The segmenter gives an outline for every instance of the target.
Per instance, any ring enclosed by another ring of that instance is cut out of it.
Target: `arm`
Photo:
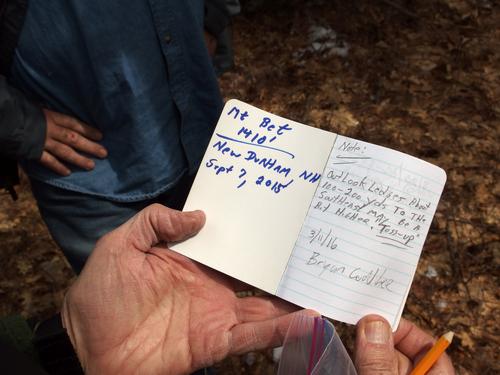
[[[58,174],[64,176],[70,175],[71,171],[64,163],[69,163],[86,170],[94,169],[94,161],[87,157],[83,156],[81,152],[101,158],[107,157],[107,150],[96,142],[102,139],[102,134],[96,129],[91,127],[72,117],[45,109],[41,108],[27,99],[20,91],[8,85],[4,77],[0,77],[0,154],[14,160],[37,160],[43,165]]]
[[[31,102],[18,90],[8,85],[4,77],[0,76],[0,148],[2,155],[15,160],[25,159],[28,160],[39,160],[42,154],[44,148],[46,131],[46,124],[45,117],[41,109]]]

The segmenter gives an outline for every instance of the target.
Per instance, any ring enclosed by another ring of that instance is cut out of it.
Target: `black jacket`
[[[17,160],[25,159],[30,160],[38,160],[41,156],[45,140],[46,124],[43,113],[39,107],[32,102],[18,90],[8,85],[6,78],[10,68],[13,55],[23,23],[27,5],[26,0],[0,0],[0,189],[5,188],[10,192],[12,197],[16,200],[16,196],[13,186],[18,183]]]
[[[28,0],[0,0],[0,189],[6,188],[15,200],[16,198],[13,186],[18,183],[17,160],[38,160],[41,156],[45,142],[46,126],[45,118],[41,109],[38,105],[31,101],[21,92],[8,84],[8,77],[14,53],[23,24],[26,12]],[[205,29],[215,36],[221,33],[229,23],[229,14],[225,5],[225,0],[205,0]]]

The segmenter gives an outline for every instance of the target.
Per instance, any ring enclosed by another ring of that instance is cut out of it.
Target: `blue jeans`
[[[97,240],[126,221],[148,205],[155,203],[159,203],[174,209],[180,210],[183,206],[194,177],[185,176],[174,188],[153,199],[143,201],[126,203],[110,201],[102,198],[58,188],[31,178],[31,186],[41,214],[53,238],[63,252],[73,269],[77,274],[81,271]]]

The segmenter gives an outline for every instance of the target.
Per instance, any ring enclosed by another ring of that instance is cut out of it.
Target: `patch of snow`
[[[444,309],[448,306],[448,303],[444,300],[439,300],[436,305],[439,309],[443,310]]]
[[[309,32],[309,46],[298,51],[295,55],[295,57],[299,57],[308,52],[323,54],[327,56],[338,56],[344,58],[348,56],[349,49],[350,47],[348,43],[340,39],[335,31],[329,27],[325,27],[315,25],[310,27]]]
[[[429,278],[434,278],[438,276],[438,272],[437,271],[433,266],[429,265],[427,268],[427,271],[425,272],[425,276]]]

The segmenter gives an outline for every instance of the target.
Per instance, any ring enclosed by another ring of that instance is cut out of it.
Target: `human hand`
[[[107,152],[105,148],[94,141],[98,141],[102,139],[102,135],[98,130],[83,123],[69,116],[45,109],[43,109],[47,125],[46,138],[43,152],[39,162],[59,175],[66,176],[72,172],[63,162],[67,162],[86,170],[92,170],[95,165],[94,161],[89,158],[81,155],[78,151],[101,158],[107,157]]]
[[[393,335],[390,325],[381,316],[370,315],[358,321],[355,354],[355,366],[359,375],[390,375],[409,374],[413,368],[431,347],[435,341],[432,337],[407,320],[401,319],[398,329]],[[447,355],[443,354],[426,375],[455,375],[451,361]]]
[[[237,298],[235,292],[238,286],[236,281],[168,249],[165,243],[180,241],[198,232],[204,224],[205,216],[201,211],[183,213],[158,205],[152,205],[139,213],[127,222],[101,239],[97,244],[81,274],[66,295],[61,313],[65,327],[86,373],[93,374],[177,374],[188,373],[221,360],[228,355],[243,353],[280,344],[293,317],[294,306],[274,298],[255,297]]]

